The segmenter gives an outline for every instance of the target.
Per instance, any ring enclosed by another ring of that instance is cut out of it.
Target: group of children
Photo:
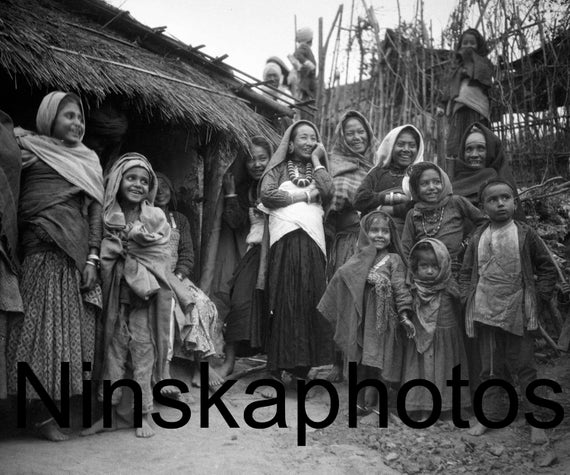
[[[349,362],[358,362],[361,378],[378,377],[394,389],[408,381],[422,379],[435,384],[441,396],[443,412],[452,408],[452,388],[445,383],[452,378],[452,369],[460,364],[462,379],[470,379],[471,392],[481,383],[492,378],[518,379],[523,395],[528,384],[537,378],[533,355],[532,332],[538,328],[538,306],[541,299],[549,299],[556,280],[555,269],[543,242],[531,227],[514,219],[516,192],[509,182],[497,178],[486,183],[480,188],[480,201],[485,215],[463,198],[452,194],[447,174],[432,163],[424,162],[411,166],[409,186],[415,205],[408,213],[401,242],[392,218],[381,210],[372,211],[362,218],[357,252],[332,278],[318,308],[335,326],[335,341]],[[415,387],[407,394],[406,407],[409,411],[433,411],[433,395],[423,387]],[[500,390],[492,388],[485,392],[483,408],[489,420],[502,420]],[[369,412],[376,404],[376,391],[369,389],[358,397],[360,413]],[[471,406],[470,389],[463,387],[461,397],[462,408]],[[532,440],[537,443],[545,441],[544,431],[532,427]],[[478,421],[470,430],[471,435],[482,435],[487,428]],[[463,242],[464,228],[474,225],[478,226],[467,242]],[[467,357],[465,349],[466,338],[475,339],[474,351]],[[468,378],[468,365],[477,367],[476,377]]]

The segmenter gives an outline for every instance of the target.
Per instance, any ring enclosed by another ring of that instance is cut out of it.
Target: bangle
[[[234,193],[230,193],[232,194],[228,194],[224,195],[224,198],[228,198],[237,197],[238,195]]]
[[[87,265],[91,265],[95,267],[96,268],[97,268],[97,264],[93,261],[91,260],[87,260],[86,263]]]
[[[385,194],[384,199],[386,205],[392,205],[393,203],[393,192],[391,192]]]
[[[98,255],[94,254],[89,254],[87,257],[88,260],[92,260],[98,262],[96,261],[100,261],[100,257]]]
[[[311,199],[310,194],[310,192],[309,191],[305,191],[306,196],[307,200],[307,204],[310,204]]]
[[[313,173],[321,169],[325,169],[326,168],[322,165],[319,165],[313,169]]]

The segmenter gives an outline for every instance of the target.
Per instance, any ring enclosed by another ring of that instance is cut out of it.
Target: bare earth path
[[[367,416],[356,429],[349,429],[347,422],[346,383],[337,385],[341,400],[339,416],[331,426],[322,430],[307,430],[307,447],[297,447],[297,409],[294,393],[287,393],[286,410],[287,428],[251,429],[243,421],[243,408],[261,397],[244,394],[247,384],[259,376],[251,376],[239,382],[222,398],[241,428],[229,428],[215,407],[210,409],[210,428],[200,428],[199,403],[199,389],[192,388],[191,393],[196,400],[190,403],[192,414],[189,424],[179,429],[156,429],[156,435],[149,439],[137,439],[131,429],[80,438],[75,430],[68,442],[56,443],[36,439],[20,431],[4,432],[0,441],[0,470],[1,474],[120,473],[212,473],[216,474],[261,473],[385,474],[404,473],[514,473],[518,475],[534,473],[570,473],[570,423],[567,417],[557,429],[548,432],[552,443],[542,447],[531,446],[528,442],[528,428],[517,424],[479,438],[472,437],[448,423],[439,423],[429,429],[415,430],[393,423],[386,429],[378,429],[376,415]],[[559,382],[565,391],[557,397],[563,405],[567,414],[570,409],[570,357],[566,354],[554,363],[542,368],[543,375]],[[328,401],[326,397],[307,401],[307,413],[317,421],[328,415]],[[164,419],[179,419],[180,412],[172,408],[160,407]],[[275,412],[273,407],[255,411],[256,419],[271,418]],[[176,365],[173,377],[189,382],[189,378],[182,366]],[[549,467],[539,467],[550,457],[556,457],[557,462]]]

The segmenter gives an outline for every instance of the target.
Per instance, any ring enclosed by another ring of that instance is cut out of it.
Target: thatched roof
[[[247,101],[237,96],[229,87],[222,74],[217,74],[202,65],[176,53],[176,48],[189,50],[188,46],[171,39],[161,55],[145,46],[145,36],[160,35],[132,18],[125,12],[114,8],[100,0],[0,0],[0,69],[4,69],[16,85],[26,80],[32,87],[69,90],[101,100],[110,95],[124,96],[138,112],[150,120],[196,127],[206,127],[208,131],[221,133],[228,139],[244,143],[249,136],[261,134],[273,138],[275,133],[266,120],[250,108]],[[122,21],[108,21],[108,16],[114,12]]]

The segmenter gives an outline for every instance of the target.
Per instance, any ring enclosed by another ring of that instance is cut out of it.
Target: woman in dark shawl
[[[9,394],[18,393],[17,362],[27,362],[50,397],[56,401],[68,396],[61,394],[61,363],[69,363],[70,395],[83,394],[83,380],[90,378],[90,373],[84,373],[83,364],[94,360],[95,337],[97,316],[101,306],[101,288],[96,284],[102,229],[103,178],[99,160],[96,154],[82,144],[85,127],[83,108],[80,100],[74,93],[52,92],[42,100],[36,117],[37,135],[19,128],[15,131],[22,154],[23,166],[19,208],[19,222],[23,259],[20,287],[24,304],[24,317],[16,320],[10,329],[8,348],[9,371],[8,380]],[[55,421],[44,412],[36,417],[36,426],[43,437],[53,441],[67,440],[67,436],[61,432]],[[27,398],[40,399],[35,391],[28,385]]]
[[[320,137],[315,126],[310,122],[301,120],[292,125],[285,133],[279,146],[263,174],[260,185],[260,196],[263,211],[269,215],[269,237],[270,243],[268,281],[267,286],[270,317],[267,345],[267,365],[274,378],[280,379],[281,370],[286,370],[298,377],[306,378],[310,367],[333,363],[333,343],[330,325],[315,308],[326,287],[325,266],[326,251],[323,222],[324,210],[332,195],[332,178],[329,173],[326,153],[320,144]],[[272,397],[268,391],[263,395]]]

